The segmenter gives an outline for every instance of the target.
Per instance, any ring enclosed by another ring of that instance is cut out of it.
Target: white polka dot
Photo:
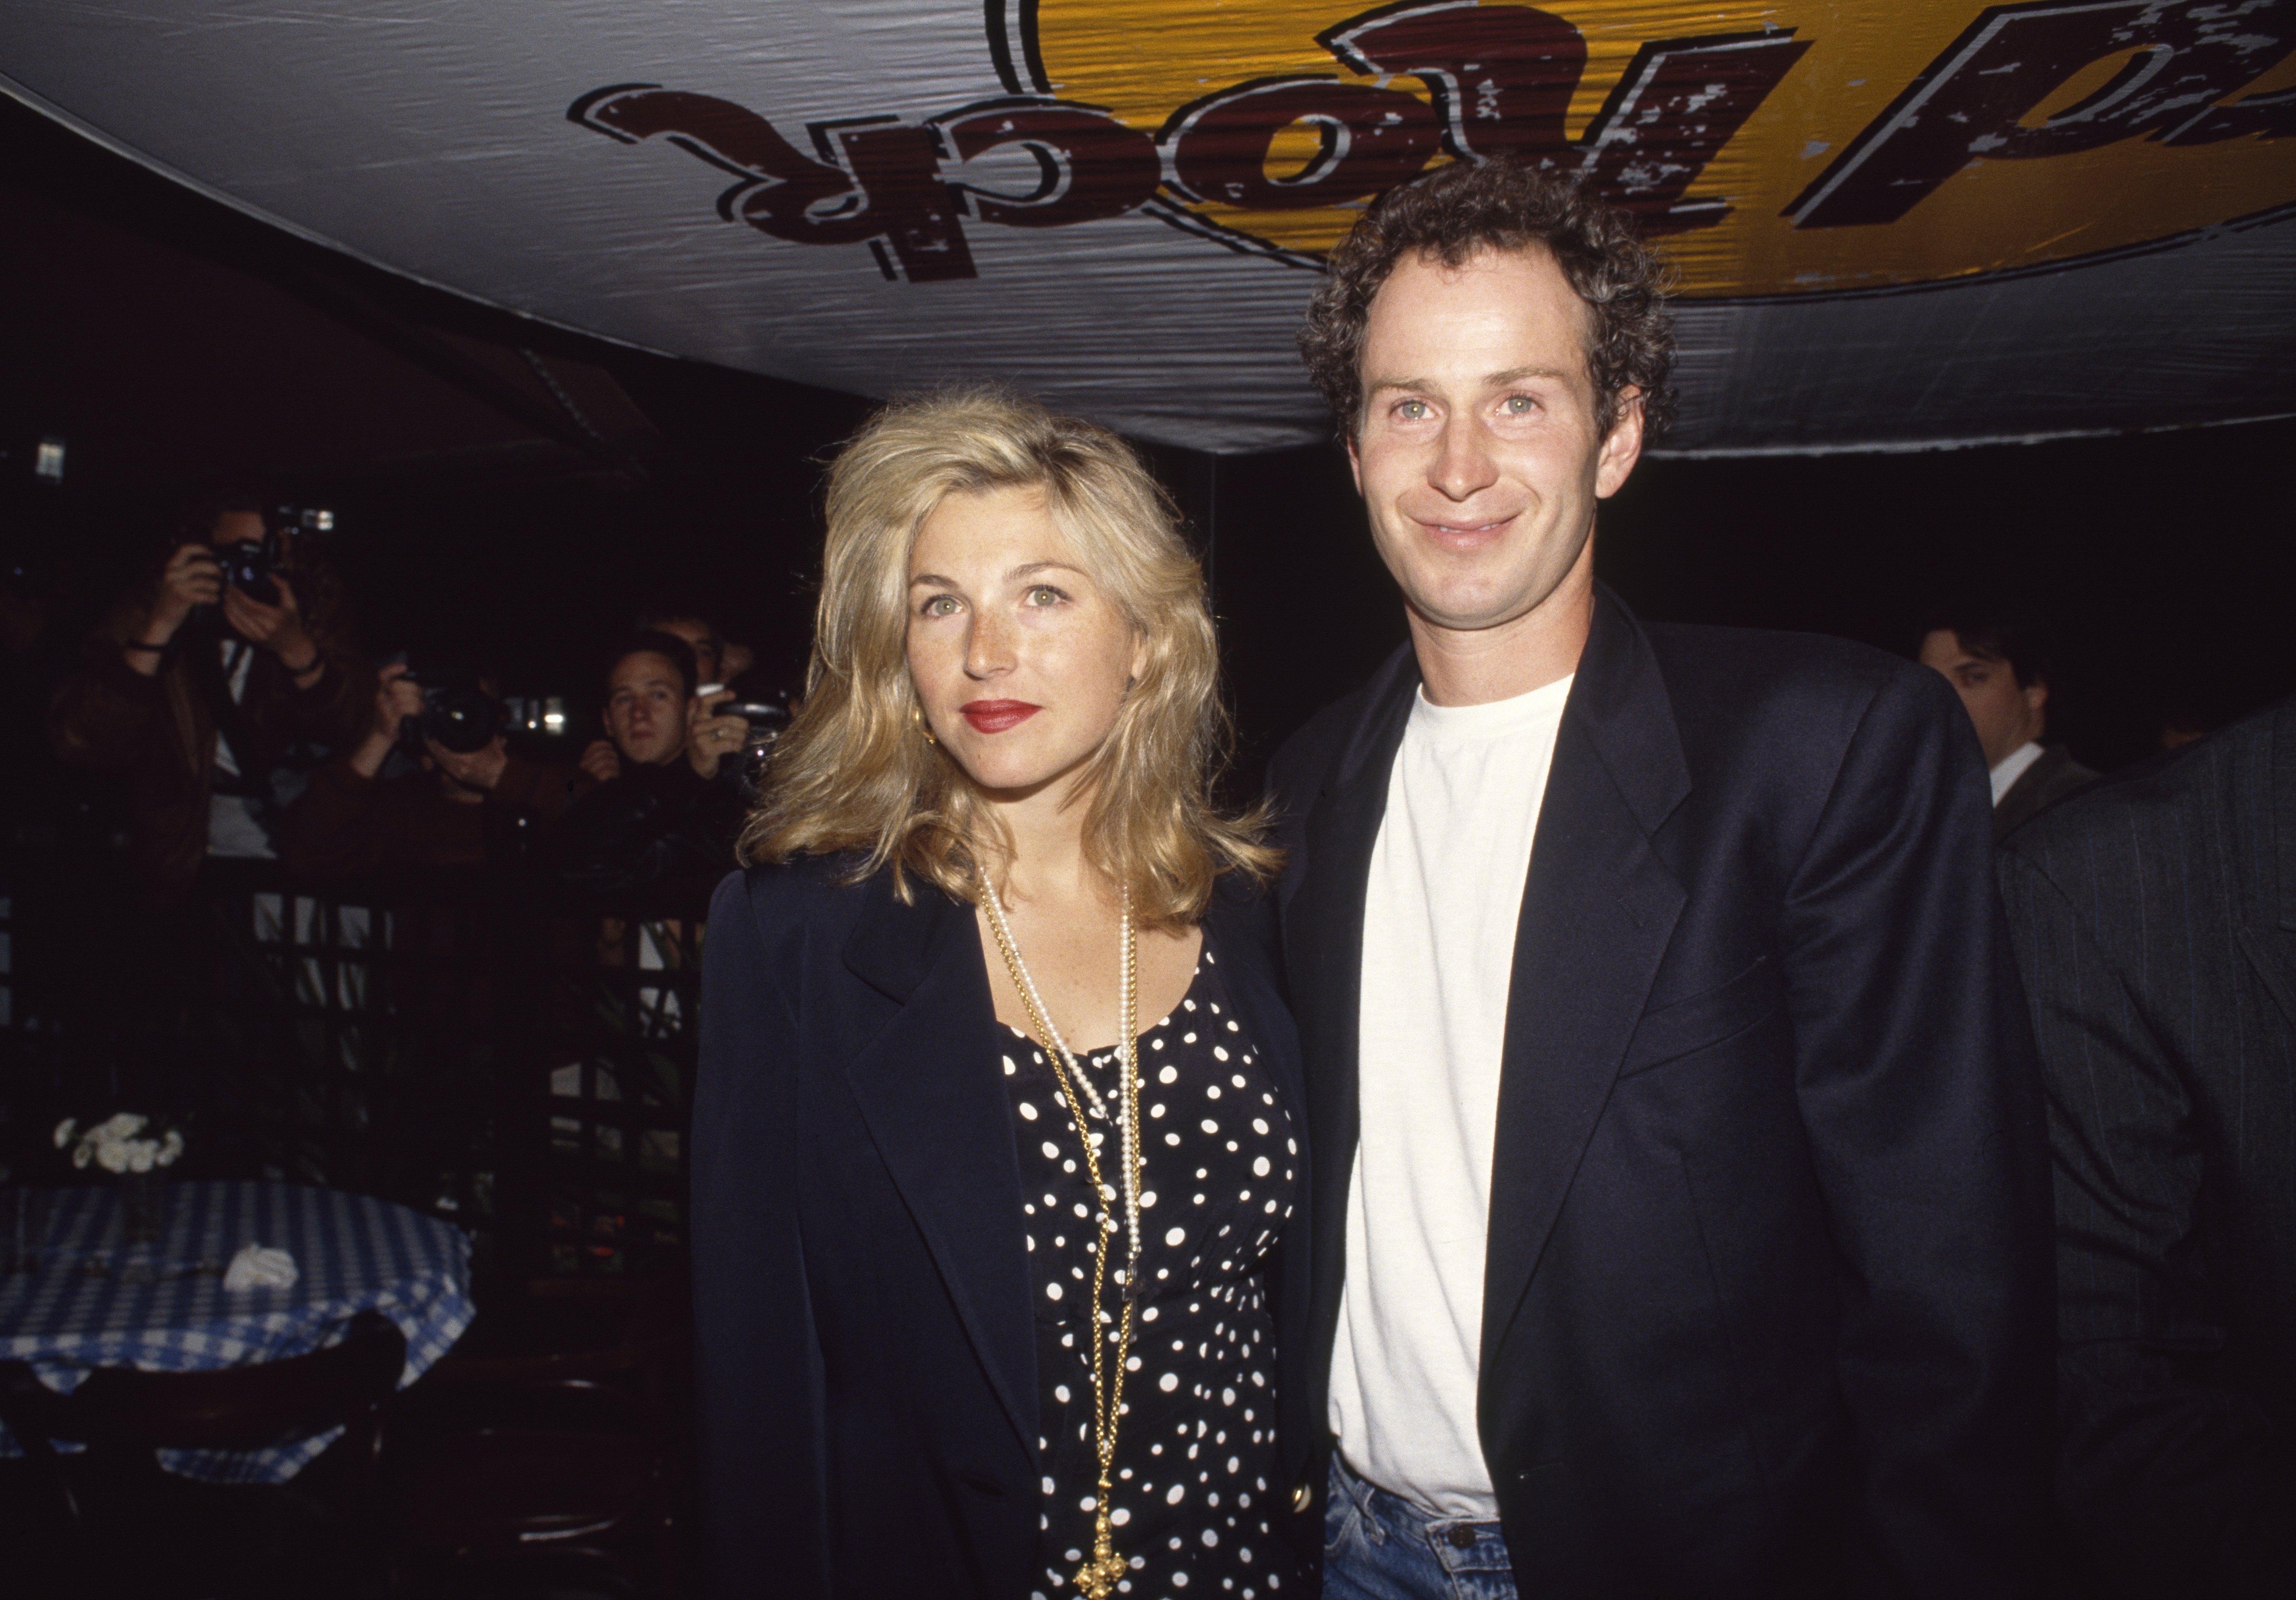
[[[1041,1148],[1042,1153],[1048,1159],[1057,1159],[1060,1153],[1058,1146],[1049,1140],[1042,1144]]]
[[[1165,1497],[1168,1505],[1178,1505],[1185,1497],[1185,1486],[1176,1482],[1167,1493]]]
[[[1168,1393],[1175,1391],[1178,1385],[1178,1379],[1176,1374],[1167,1373],[1159,1379],[1159,1387],[1161,1391]]]
[[[1039,1113],[1032,1104],[1022,1101],[1018,1107],[1019,1112],[1024,1119],[1032,1121],[1037,1120]]]
[[[1167,1085],[1176,1082],[1178,1075],[1176,1067],[1168,1064],[1159,1072],[1158,1082]]]
[[[1063,1292],[1062,1285],[1056,1282],[1052,1282],[1046,1284],[1046,1292],[1048,1298],[1056,1301],[1060,1300],[1062,1296]]]
[[[1218,1131],[1218,1124],[1211,1119],[1206,1119],[1201,1121],[1201,1125],[1202,1131],[1208,1135],[1217,1135]],[[1052,1153],[1048,1146],[1048,1153]]]
[[[1184,1228],[1177,1227],[1168,1229],[1165,1236],[1165,1242],[1168,1246],[1177,1247],[1184,1243],[1186,1235]]]
[[[1256,1177],[1267,1177],[1271,1169],[1271,1163],[1267,1156],[1260,1156],[1254,1159],[1252,1169]],[[1244,1198],[1249,1199],[1248,1194]]]

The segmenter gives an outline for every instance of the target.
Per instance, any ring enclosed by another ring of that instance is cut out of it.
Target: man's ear
[[[1644,392],[1638,386],[1628,385],[1617,396],[1618,414],[1602,444],[1597,456],[1595,489],[1598,498],[1609,498],[1622,488],[1637,463],[1644,441]]]
[[[2037,679],[2034,683],[2023,686],[2021,691],[2027,709],[2031,713],[2038,715],[2044,712],[2049,697],[2049,688],[2046,681]]]
[[[1343,436],[1343,442],[1350,466],[1351,477],[1359,496],[1363,491],[1360,455],[1357,446],[1357,431],[1362,424],[1359,414],[1355,423]]]

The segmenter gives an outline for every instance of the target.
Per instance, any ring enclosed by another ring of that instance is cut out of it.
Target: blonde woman
[[[709,929],[693,1177],[701,1450],[712,1596],[1274,1597],[1301,1592],[1290,1533],[1308,1431],[1279,1415],[1278,1351],[1306,1308],[1303,1248],[1275,1249],[1303,1224],[1305,1142],[1294,1035],[1261,939],[1260,888],[1275,864],[1253,819],[1223,816],[1207,794],[1226,734],[1202,581],[1163,496],[1124,443],[1103,431],[986,392],[890,407],[854,439],[831,471],[824,578],[808,693],[742,842],[748,870],[719,890]]]

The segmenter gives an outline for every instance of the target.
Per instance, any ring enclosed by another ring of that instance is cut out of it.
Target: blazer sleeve
[[[706,1595],[713,1600],[826,1596],[830,1594],[823,1366],[805,1268],[797,1190],[800,1140],[797,1087],[800,1029],[793,994],[800,974],[777,966],[760,930],[756,876],[737,873],[723,882],[714,898],[704,948],[699,1068],[693,1118],[691,1177],[698,1441]]]
[[[2046,1089],[2055,1192],[2058,1285],[2058,1500],[2079,1547],[2104,1582],[2127,1594],[2284,1595],[2296,1567],[2296,1485],[2267,1415],[2251,1396],[2210,1379],[2228,1332],[2204,1285],[2194,1280],[2208,1154],[2192,1087],[2175,1050],[2146,1022],[2140,973],[2133,983],[2045,867],[2012,850],[2000,860],[2000,881],[2028,989]]]
[[[1846,744],[1830,794],[1787,888],[1782,948],[1800,1104],[1837,1247],[1841,1312],[1837,1368],[1859,1456],[1849,1549],[1857,1593],[1971,1597],[2030,1593],[2046,1521],[2051,1279],[2045,1125],[2032,1045],[1991,874],[1990,798],[1967,722],[1941,678],[1911,668],[1884,677]]]

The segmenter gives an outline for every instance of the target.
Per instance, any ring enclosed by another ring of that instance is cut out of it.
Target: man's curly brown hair
[[[1671,419],[1675,398],[1669,379],[1674,352],[1666,264],[1640,241],[1628,215],[1570,182],[1511,160],[1449,164],[1382,195],[1329,256],[1326,275],[1297,340],[1312,380],[1326,399],[1345,438],[1357,431],[1362,403],[1361,351],[1371,304],[1382,285],[1406,253],[1456,267],[1484,249],[1519,250],[1536,245],[1547,249],[1592,315],[1588,366],[1598,398],[1598,430],[1605,436],[1619,418],[1621,393],[1629,386],[1640,389],[1645,430],[1654,435]]]

